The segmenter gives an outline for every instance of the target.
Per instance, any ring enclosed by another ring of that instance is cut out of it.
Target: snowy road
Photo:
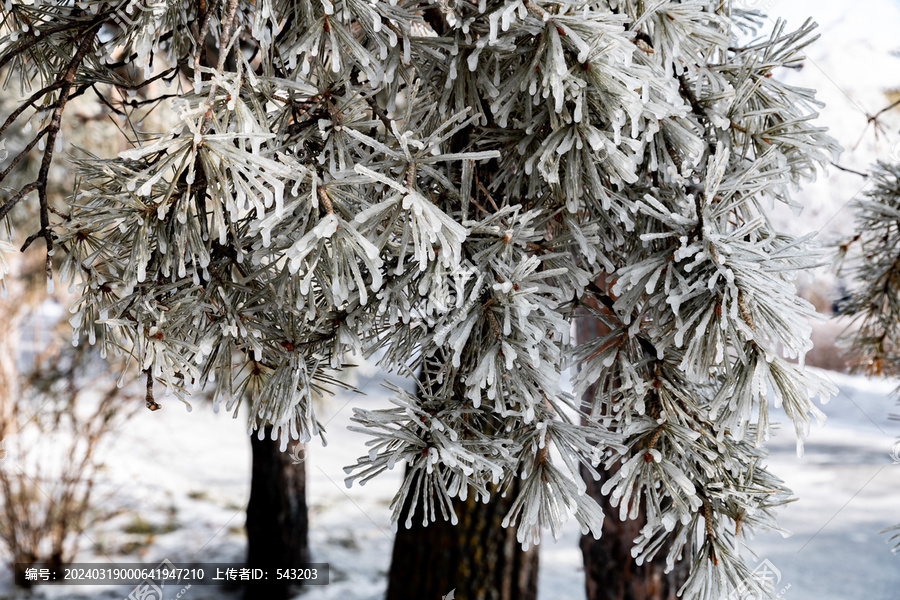
[[[754,546],[761,558],[769,560],[782,574],[781,587],[792,585],[783,597],[790,600],[843,600],[847,599],[896,600],[900,597],[900,556],[889,553],[888,536],[879,531],[900,522],[900,464],[893,464],[891,453],[900,432],[900,423],[889,419],[889,413],[900,412],[893,400],[887,397],[893,389],[894,383],[873,381],[828,373],[842,393],[825,407],[830,422],[823,428],[813,428],[802,459],[797,459],[791,431],[782,431],[771,443],[771,468],[785,480],[799,499],[783,511],[780,522],[794,534],[785,540],[775,532],[760,536]]]

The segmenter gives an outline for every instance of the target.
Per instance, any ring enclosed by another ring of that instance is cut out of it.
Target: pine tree
[[[848,298],[840,304],[840,312],[853,318],[842,339],[848,351],[853,369],[866,375],[897,377],[900,373],[900,164],[879,162],[873,166],[870,176],[873,184],[866,194],[852,203],[855,214],[854,236],[838,247],[838,265],[852,276],[855,286]],[[900,524],[890,530],[895,532],[891,539],[895,543],[893,552],[900,552]]]
[[[582,479],[613,471],[602,490],[621,517],[646,518],[632,554],[642,564],[663,549],[670,568],[681,556],[692,563],[683,597],[716,599],[760,583],[750,578],[741,547],[751,531],[775,526],[774,511],[791,493],[764,465],[770,399],[794,422],[799,444],[832,388],[802,367],[813,307],[795,297],[792,278],[819,260],[807,240],[775,230],[765,214],[772,202],[793,204],[789,190],[828,160],[836,145],[813,121],[817,104],[812,91],[788,86],[772,75],[800,63],[814,25],[788,31],[782,22],[757,42],[742,42],[761,16],[721,0],[508,1],[238,0],[158,3],[83,1],[27,4],[10,0],[4,7],[0,67],[20,74],[25,100],[0,131],[32,108],[44,159],[34,182],[6,194],[0,215],[35,194],[43,220],[25,246],[40,238],[60,262],[59,277],[79,292],[71,323],[103,352],[124,353],[147,378],[149,406],[156,385],[188,401],[191,389],[211,388],[229,411],[244,407],[250,431],[269,428],[273,439],[306,441],[323,433],[310,399],[329,392],[349,353],[378,354],[386,370],[420,374],[418,395],[395,389],[390,410],[355,410],[358,426],[371,435],[370,452],[349,469],[348,484],[365,481],[404,462],[407,472],[392,505],[398,526],[457,519],[452,504],[506,493],[512,501],[502,525],[513,525],[524,548],[538,543],[543,527],[556,534],[571,512],[585,533],[600,536],[604,515]],[[124,118],[131,148],[110,159],[85,154],[73,159],[79,180],[65,210],[50,205],[45,185],[67,99],[81,93],[101,93],[109,111]],[[586,309],[609,333],[575,345],[571,326]],[[176,123],[167,131],[143,131],[139,117],[150,107],[170,111]],[[573,395],[560,387],[564,369],[580,366]],[[587,408],[578,400],[591,387],[598,391]],[[421,368],[436,357],[446,358],[437,370]]]
[[[900,166],[880,161],[873,168],[871,175],[873,185],[862,198],[853,201],[852,207],[856,213],[854,229],[857,233],[838,248],[839,267],[852,275],[857,285],[839,307],[840,312],[853,317],[854,323],[845,337],[855,370],[870,376],[897,376],[900,372],[900,253],[900,233],[897,229],[900,221]]]
[[[580,542],[583,558],[586,588],[586,600],[675,600],[678,591],[686,581],[690,568],[690,547],[686,546],[680,558],[671,566],[666,564],[665,557],[667,551],[664,546],[655,558],[636,565],[631,554],[631,547],[647,520],[643,510],[634,518],[605,520],[602,535],[598,540],[590,535],[582,535]],[[589,495],[597,501],[605,512],[616,512],[613,500],[602,494],[602,487],[608,479],[615,476],[614,470],[601,469],[601,479],[594,481],[588,472],[583,473]],[[610,332],[597,319],[579,318],[575,325],[576,342],[581,343],[589,342]],[[596,384],[588,387],[581,402],[589,407],[595,400],[598,390]]]

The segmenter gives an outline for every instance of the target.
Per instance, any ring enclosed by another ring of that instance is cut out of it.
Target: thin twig
[[[47,36],[77,28],[81,26],[85,26],[87,31],[92,29],[104,21],[112,13],[106,10],[108,5],[104,4],[100,8],[97,15],[92,19],[86,23],[79,21],[75,21],[44,30],[40,30],[40,35],[34,35],[15,48],[7,51],[0,60],[0,70],[16,56],[41,41],[47,39]]]
[[[381,120],[385,127],[385,135],[392,133],[391,120],[384,111],[377,103],[377,102],[373,96],[366,96],[365,100],[369,105],[375,116]]]
[[[884,108],[880,110],[874,115],[868,116],[868,122],[872,122],[876,121],[882,114],[900,105],[900,99],[899,99]]]
[[[14,111],[10,115],[0,128],[0,137],[4,134],[8,128],[18,117],[21,113],[38,100],[47,94],[62,86],[62,80],[57,80],[57,81],[39,90],[33,94]]]
[[[227,57],[230,53],[233,45],[236,40],[236,36],[232,39],[232,29],[238,2],[237,0],[228,0],[225,17],[222,22],[220,36],[220,40],[225,42],[224,46],[220,46],[219,58],[216,70],[220,75],[223,74]],[[209,110],[213,106],[218,86],[213,79],[210,83],[210,89],[207,96],[206,104]],[[210,110],[202,117],[199,129],[202,134],[209,126],[210,117]],[[198,63],[199,58],[195,58],[195,67]],[[195,77],[197,73],[195,70]]]
[[[831,164],[840,170],[857,175],[868,178],[869,174],[858,171],[841,165],[837,163],[832,161]]]
[[[201,22],[200,31],[197,40],[197,53],[194,58],[194,76],[198,76],[201,65],[205,62],[206,45],[205,40],[207,36],[212,13],[218,4],[218,0],[215,0],[211,6],[207,6],[204,0],[199,0],[198,16]]]
[[[69,63],[61,79],[63,83],[59,88],[59,100],[55,109],[49,125],[44,129],[48,130],[46,145],[35,183],[39,201],[40,211],[40,229],[35,235],[29,236],[22,248],[23,252],[37,237],[43,237],[46,243],[47,253],[45,268],[47,272],[48,279],[52,279],[52,263],[51,259],[54,238],[51,229],[49,205],[49,198],[47,192],[50,165],[53,157],[55,142],[60,130],[62,115],[75,79],[76,72],[90,49],[94,40],[95,29],[99,28],[101,21],[83,32],[75,55]]]
[[[153,378],[149,369],[145,371],[146,377],[146,386],[145,403],[147,408],[152,411],[156,411],[163,407],[155,401],[153,391]]]
[[[27,155],[40,140],[45,135],[48,133],[48,129],[44,129],[38,133],[32,141],[15,156],[9,165],[0,175],[0,183],[4,180],[20,161],[23,157]]]
[[[38,187],[38,182],[32,182],[20,188],[19,192],[0,207],[0,219],[4,218],[15,205],[26,195]]]
[[[324,186],[320,186],[317,190],[319,196],[322,200],[326,210],[328,214],[334,214],[334,210],[332,202]]]

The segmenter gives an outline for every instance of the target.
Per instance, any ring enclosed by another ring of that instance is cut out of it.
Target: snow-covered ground
[[[792,600],[841,600],[855,598],[871,600],[896,600],[900,595],[900,555],[890,554],[887,536],[879,531],[900,522],[900,464],[894,463],[892,451],[896,457],[900,423],[889,418],[890,414],[900,412],[891,393],[897,385],[896,381],[875,381],[833,373],[825,373],[841,391],[824,407],[829,419],[823,428],[813,428],[802,458],[796,456],[792,427],[785,428],[772,439],[770,466],[793,489],[798,500],[781,512],[781,525],[794,534],[786,539],[774,532],[759,536],[753,545],[761,560],[767,560],[782,573],[780,589],[791,586],[783,597]]]
[[[890,394],[897,383],[826,373],[842,392],[825,407],[830,419],[825,427],[813,429],[803,459],[797,459],[792,431],[787,428],[773,437],[770,465],[794,490],[799,500],[782,511],[782,525],[794,535],[785,539],[776,533],[761,535],[752,547],[780,573],[785,600],[896,600],[900,582],[900,557],[891,554],[881,529],[900,521],[900,464],[892,464],[891,453],[900,430],[900,423],[888,418],[897,409]],[[241,561],[245,552],[244,513],[249,490],[250,452],[242,421],[224,413],[214,414],[209,404],[197,403],[190,414],[175,399],[168,399],[162,411],[138,413],[107,454],[102,488],[116,490],[111,505],[125,512],[84,532],[80,562],[144,562],[154,565],[166,558],[175,561]],[[347,430],[354,405],[384,405],[387,396],[378,376],[362,380],[365,397],[342,393],[320,408],[321,420],[327,423],[329,446],[312,443],[306,460],[311,526],[310,538],[314,560],[331,563],[331,585],[307,588],[303,600],[375,600],[383,597],[392,541],[389,504],[399,482],[399,469],[361,487],[345,488],[343,468],[365,452],[365,437]],[[584,595],[577,525],[570,523],[559,541],[547,539],[541,545],[540,600],[574,600]],[[125,598],[129,588],[41,587],[56,598]],[[190,600],[239,598],[236,593],[214,587],[192,587]],[[155,535],[126,533],[122,530],[139,518],[161,530]],[[0,581],[0,598],[11,590],[8,571]]]

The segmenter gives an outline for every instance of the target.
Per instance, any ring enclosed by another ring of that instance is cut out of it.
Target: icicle
[[[489,17],[489,43],[493,44],[497,42],[498,32],[498,22],[500,18],[499,11],[494,11]]]

